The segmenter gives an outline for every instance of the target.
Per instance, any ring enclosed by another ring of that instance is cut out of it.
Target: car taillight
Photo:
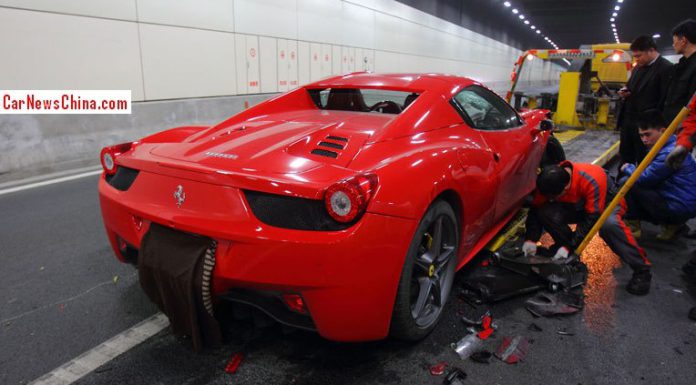
[[[128,142],[126,143],[119,144],[112,146],[106,147],[101,150],[100,159],[104,170],[107,174],[111,175],[115,174],[117,168],[115,162],[116,157],[121,154],[130,150],[134,144],[138,142]]]
[[[377,186],[377,177],[371,173],[350,178],[337,183],[329,187],[326,192],[324,198],[326,210],[333,219],[339,222],[344,223],[352,222],[363,213]]]

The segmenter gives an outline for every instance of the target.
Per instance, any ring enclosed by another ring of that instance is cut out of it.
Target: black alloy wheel
[[[439,320],[452,288],[456,267],[459,238],[457,220],[453,210],[449,204],[443,201],[435,201],[428,210],[421,221],[411,243],[402,273],[391,323],[391,335],[400,339],[413,340],[422,339],[433,330]]]

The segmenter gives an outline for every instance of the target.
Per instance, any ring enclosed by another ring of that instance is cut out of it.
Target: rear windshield
[[[326,110],[335,110],[365,112],[371,112],[391,114],[398,114],[406,108],[420,95],[416,93],[378,89],[336,88],[327,88],[325,89],[309,89],[308,91],[312,99],[318,108]]]

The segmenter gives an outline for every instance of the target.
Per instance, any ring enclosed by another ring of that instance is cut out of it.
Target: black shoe
[[[630,294],[637,295],[645,295],[649,293],[651,281],[652,276],[649,269],[647,270],[642,270],[634,271],[633,275],[626,287],[626,289]]]
[[[692,320],[696,321],[696,307],[692,307],[689,312],[689,318]]]

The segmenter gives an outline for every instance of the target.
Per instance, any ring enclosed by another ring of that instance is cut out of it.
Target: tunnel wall
[[[74,115],[0,115],[0,175],[57,163],[93,159],[95,164],[102,145],[128,140],[172,126],[192,124],[212,124],[274,94],[323,77],[361,70],[380,72],[441,72],[468,76],[483,82],[500,93],[508,87],[511,68],[520,51],[512,47],[392,0],[177,0],[0,0],[0,50],[5,58],[0,63],[0,89],[130,89],[134,103],[131,116]],[[521,81],[529,85],[547,85],[556,82],[562,67],[535,60],[523,75]]]

